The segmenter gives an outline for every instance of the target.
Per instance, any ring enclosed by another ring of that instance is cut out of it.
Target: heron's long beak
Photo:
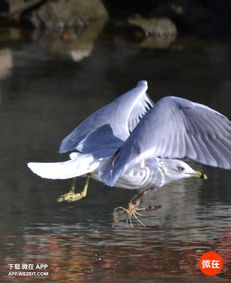
[[[208,179],[207,175],[198,171],[194,171],[196,172],[192,173],[192,177],[198,177],[202,179],[206,179],[204,180]]]

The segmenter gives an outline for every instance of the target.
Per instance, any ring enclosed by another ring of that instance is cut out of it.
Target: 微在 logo
[[[200,257],[199,264],[200,269],[204,274],[212,276],[217,274],[222,270],[223,266],[223,262],[222,258],[218,253],[214,252],[207,252]]]

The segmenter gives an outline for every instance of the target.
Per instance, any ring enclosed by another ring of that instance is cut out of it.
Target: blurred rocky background
[[[205,36],[231,34],[231,1],[227,0],[144,0],[50,0],[0,0],[0,25],[22,25],[38,29],[63,29],[67,27],[81,27],[88,26],[91,22],[96,20],[109,19],[108,24],[110,32],[121,32],[134,31],[138,36],[163,35],[173,34],[177,31],[181,33],[193,34]]]
[[[154,0],[105,0],[104,2],[109,12],[110,16],[125,18],[133,14],[137,13],[144,17],[150,18],[155,17],[155,18],[166,17],[172,20],[176,24],[178,32],[201,35],[226,34],[230,34],[231,29],[231,1],[227,0]]]

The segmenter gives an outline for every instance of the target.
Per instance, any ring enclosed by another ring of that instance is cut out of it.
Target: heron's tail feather
[[[27,165],[33,173],[34,173],[43,178],[52,179],[67,179],[75,177],[84,175],[90,172],[92,172],[97,168],[99,163],[98,161],[94,161],[92,155],[81,155],[81,157],[62,162],[43,163],[37,162],[29,162]]]

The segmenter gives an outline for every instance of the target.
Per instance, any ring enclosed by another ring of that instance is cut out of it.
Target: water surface
[[[126,207],[129,200],[136,192],[117,189],[111,189],[92,180],[88,197],[76,203],[57,203],[56,199],[69,189],[70,181],[53,181],[42,179],[32,174],[26,167],[27,161],[55,161],[64,160],[68,157],[57,153],[61,139],[77,125],[83,118],[134,86],[138,80],[145,79],[149,82],[149,93],[154,101],[166,95],[180,96],[199,102],[204,103],[231,117],[231,41],[227,39],[214,40],[191,38],[178,38],[168,46],[164,45],[146,45],[118,36],[103,33],[97,38],[95,34],[84,34],[69,41],[43,36],[32,39],[12,31],[5,31],[5,36],[0,42],[0,129],[1,133],[0,146],[0,181],[1,193],[0,204],[1,282],[9,280],[17,282],[18,278],[8,278],[9,264],[21,263],[47,263],[49,275],[44,281],[62,282],[99,281],[177,282],[208,281],[198,268],[198,260],[204,252],[215,251],[221,254],[224,260],[224,269],[213,281],[218,282],[231,278],[231,172],[204,166],[193,162],[189,164],[194,168],[205,172],[209,177],[208,181],[194,179],[178,182],[151,194],[147,202],[163,205],[159,210],[148,213],[148,218],[143,219],[146,228],[134,221],[134,227],[120,223],[114,223],[112,213],[114,208],[120,206]],[[79,190],[85,181],[79,178]]]

